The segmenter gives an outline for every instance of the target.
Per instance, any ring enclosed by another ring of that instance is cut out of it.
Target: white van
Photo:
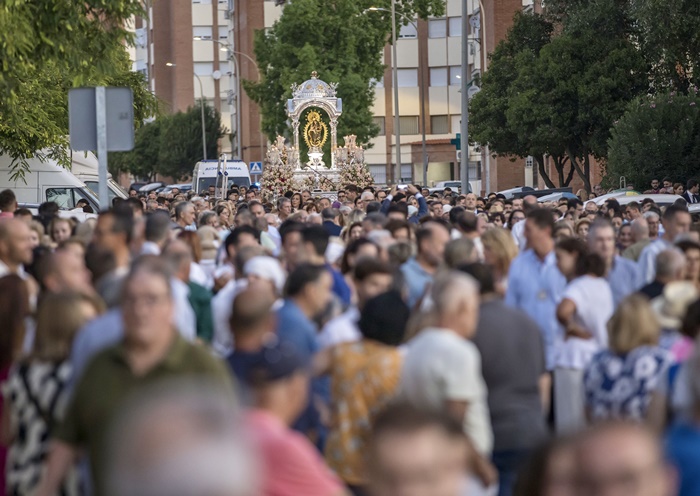
[[[72,151],[72,161],[71,172],[81,181],[99,198],[98,190],[99,188],[99,180],[98,171],[99,163],[97,157],[91,152],[86,153],[77,151]],[[126,199],[128,195],[117,182],[113,180],[112,175],[108,173],[108,187],[109,205],[112,205],[114,198]]]
[[[225,185],[222,180],[217,181],[217,176],[219,172],[219,160],[207,160],[198,162],[195,166],[193,173],[192,187],[195,192],[199,194],[207,191],[210,186],[216,186],[220,188]],[[227,178],[226,185],[226,190],[230,190],[234,186],[242,186],[249,187],[251,184],[250,172],[247,164],[241,161],[227,161],[224,169],[224,163],[222,160],[221,165],[221,176]]]
[[[69,171],[59,165],[56,161],[49,159],[42,161],[37,158],[28,159],[29,170],[25,172],[24,178],[12,179],[13,172],[11,168],[12,158],[6,154],[0,156],[0,190],[9,189],[13,190],[19,203],[39,204],[49,201],[56,202],[60,208],[69,210],[76,208],[76,204],[80,199],[85,199],[95,212],[99,212],[99,202],[94,193],[81,181]]]

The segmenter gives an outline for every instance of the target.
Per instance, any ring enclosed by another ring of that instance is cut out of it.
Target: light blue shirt
[[[552,250],[542,262],[533,250],[529,249],[519,255],[511,265],[508,278],[508,287],[505,301],[509,306],[522,310],[532,318],[538,325],[542,333],[546,352],[547,368],[551,370],[554,364],[554,353],[556,338],[560,327],[556,317],[556,310],[566,285],[566,279],[557,268],[555,254]]]
[[[638,264],[640,281],[642,286],[653,282],[656,276],[656,258],[661,252],[668,249],[672,249],[674,245],[670,242],[661,238],[651,242],[651,243],[644,248],[640,255]]]
[[[422,268],[415,258],[411,258],[401,266],[401,271],[405,279],[408,290],[408,307],[412,309],[424,294],[427,286],[433,282],[433,274],[429,273]]]
[[[631,260],[618,256],[614,256],[613,264],[606,278],[612,291],[614,308],[616,308],[625,297],[639,289],[643,285],[640,276],[639,268],[637,263]]]

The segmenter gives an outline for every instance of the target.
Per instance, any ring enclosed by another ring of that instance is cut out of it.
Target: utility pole
[[[462,194],[466,195],[469,191],[469,162],[468,105],[469,101],[468,92],[469,78],[467,77],[468,71],[468,55],[469,51],[468,40],[469,25],[468,20],[468,0],[462,0],[462,33],[461,84],[461,141],[463,145],[461,148],[460,167],[461,187]]]

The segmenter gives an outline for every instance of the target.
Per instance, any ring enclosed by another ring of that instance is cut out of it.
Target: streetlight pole
[[[460,171],[462,194],[466,195],[469,191],[469,170],[468,163],[469,159],[468,112],[468,102],[469,104],[468,92],[469,78],[467,77],[468,69],[468,31],[469,27],[468,18],[468,0],[462,0],[462,46],[461,69],[461,142]]]
[[[236,141],[239,157],[242,158],[241,129],[242,125],[241,123],[240,100],[241,89],[240,80],[241,79],[240,66],[235,56],[236,55],[242,56],[252,63],[256,69],[258,76],[258,82],[262,82],[262,76],[257,62],[247,54],[239,51],[234,50],[230,44],[222,42],[218,40],[203,40],[200,36],[195,36],[194,41],[211,41],[219,45],[225,50],[229,52],[229,60],[233,63],[236,76],[236,124]],[[259,115],[260,137],[260,150],[261,156],[260,160],[264,162],[264,136],[262,124],[262,108],[260,105]],[[231,113],[231,127],[234,127],[233,113]]]
[[[395,143],[396,148],[395,153],[396,168],[394,172],[394,184],[399,184],[401,177],[401,156],[400,133],[399,93],[398,86],[398,70],[397,47],[396,15],[395,6],[395,0],[391,0],[392,40],[392,54],[394,97],[394,109]]]
[[[201,123],[202,133],[203,155],[203,160],[207,160],[207,152],[206,135],[205,112],[204,107],[205,101],[202,82],[200,78],[197,74],[193,72],[195,78],[197,79],[200,86],[201,102],[200,106],[201,108]],[[176,67],[176,63],[167,62],[165,65],[169,67]]]
[[[198,81],[200,86],[201,102],[200,101],[201,115],[202,136],[203,152],[203,160],[207,160],[207,152],[206,135],[205,112],[205,100],[203,90],[203,85],[200,77],[195,73],[193,73],[195,77]]]
[[[397,185],[400,181],[401,175],[400,114],[399,109],[398,74],[397,44],[396,21],[395,0],[391,1],[391,10],[377,7],[370,7],[365,11],[380,11],[389,12],[392,18],[392,66],[394,97],[394,107],[396,154],[396,167],[394,180]],[[427,188],[427,175],[428,161],[426,140],[425,105],[425,94],[421,100],[422,157],[423,161],[423,185]],[[421,88],[424,92],[425,90],[423,71],[419,64],[418,68]],[[418,30],[417,24],[403,15],[402,16],[407,22],[413,25],[417,34]]]

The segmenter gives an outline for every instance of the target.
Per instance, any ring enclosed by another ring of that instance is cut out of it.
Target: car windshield
[[[233,186],[241,186],[250,187],[250,180],[246,177],[229,177],[227,189],[231,190]],[[216,177],[208,177],[204,178],[200,178],[198,181],[198,193],[205,191],[211,186],[216,186]]]

